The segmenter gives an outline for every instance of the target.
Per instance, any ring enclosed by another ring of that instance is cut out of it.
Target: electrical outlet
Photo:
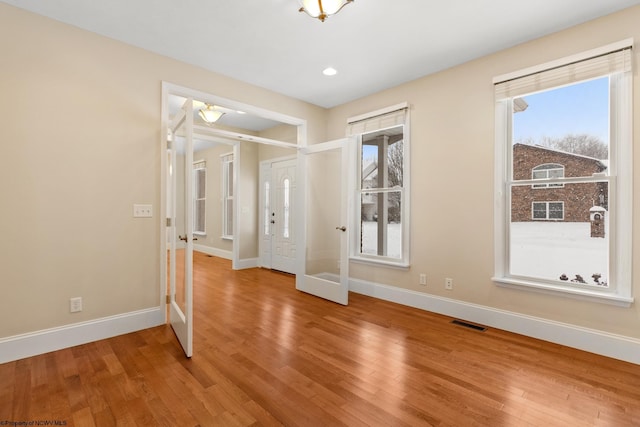
[[[77,312],[81,312],[82,310],[82,298],[80,297],[76,297],[74,298],[70,298],[70,312],[72,313]]]
[[[426,285],[427,283],[427,281],[426,274],[422,273],[419,276],[419,284],[422,285]]]
[[[451,278],[446,278],[445,281],[445,289],[448,290],[452,290],[453,288],[453,279]]]

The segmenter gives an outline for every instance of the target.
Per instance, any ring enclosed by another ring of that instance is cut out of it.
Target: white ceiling
[[[294,0],[1,0],[9,4],[231,77],[327,108],[332,107],[517,44],[638,4],[640,0],[547,0],[525,1],[503,0],[357,0],[323,23],[298,12],[298,2]],[[322,76],[322,70],[328,66],[336,67],[338,74],[332,77]]]

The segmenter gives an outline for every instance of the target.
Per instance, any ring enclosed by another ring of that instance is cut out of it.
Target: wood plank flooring
[[[293,277],[260,269],[232,272],[228,261],[196,253],[194,278],[194,358],[186,360],[170,328],[164,326],[0,365],[0,422],[55,421],[71,426],[250,426],[338,426],[640,426],[640,366],[493,329],[481,332],[450,324],[450,318],[353,294],[347,308],[295,291]]]

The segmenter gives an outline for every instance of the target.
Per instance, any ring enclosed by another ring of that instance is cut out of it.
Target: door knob
[[[344,232],[346,231],[346,227],[344,226],[339,226],[341,227],[336,227],[336,230],[340,230],[340,231]]]
[[[187,237],[186,235],[184,236],[180,236],[179,234],[178,238],[181,240],[186,242],[187,241]],[[199,239],[195,237],[191,239],[193,240],[191,241],[195,241]]]

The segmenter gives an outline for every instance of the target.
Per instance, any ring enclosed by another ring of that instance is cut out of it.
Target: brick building
[[[594,206],[600,206],[608,210],[608,188],[606,183],[542,183],[540,184],[514,186],[512,190],[512,207],[511,216],[512,222],[533,221],[545,221],[590,222],[590,209]],[[515,144],[513,148],[513,166],[514,180],[525,180],[570,177],[585,177],[605,171],[607,167],[604,161],[589,157],[555,150],[543,147],[523,144]]]

